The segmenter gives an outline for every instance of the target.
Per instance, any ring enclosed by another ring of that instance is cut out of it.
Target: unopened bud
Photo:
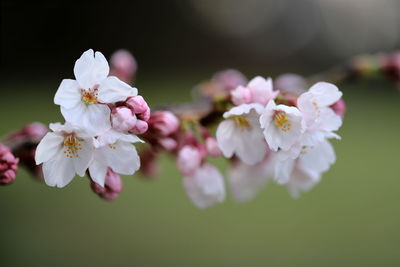
[[[148,123],[142,120],[138,119],[136,122],[135,126],[128,131],[134,134],[142,134],[146,132],[148,128]]]
[[[153,113],[152,113],[149,120],[149,127],[153,130],[157,131],[158,132],[163,136],[167,136],[177,131],[179,127],[179,121],[177,117],[172,113],[168,111],[158,111]]]
[[[252,97],[251,92],[248,88],[242,86],[238,86],[237,88],[231,91],[231,96],[232,102],[236,105],[247,104],[251,102],[252,101]]]
[[[177,141],[172,138],[166,137],[162,138],[159,138],[158,141],[159,145],[164,149],[168,151],[172,151],[172,150],[176,149],[177,145]]]
[[[228,69],[217,73],[214,76],[212,80],[223,86],[226,91],[230,91],[236,88],[240,85],[244,85],[248,82],[247,81],[246,77],[240,72],[236,70],[232,69]]]
[[[216,139],[212,137],[208,137],[205,141],[206,148],[207,152],[207,154],[213,157],[220,157],[222,154],[221,150],[220,150]]]
[[[131,83],[137,70],[137,63],[135,59],[131,53],[129,51],[121,49],[122,50],[120,50],[115,51],[111,57],[110,62],[111,71],[110,69],[110,75],[118,77],[121,80],[127,83]]]
[[[346,105],[343,99],[341,98],[331,106],[330,106],[336,114],[343,118],[346,111]]]
[[[137,119],[136,117],[129,108],[125,107],[117,107],[112,110],[111,116],[112,126],[115,130],[122,132],[126,132],[133,128],[136,125]]]
[[[116,199],[121,192],[122,192],[123,186],[120,176],[110,169],[108,169],[106,175],[104,187],[102,187],[95,182],[91,180],[91,187],[94,193],[95,192],[100,197],[105,200],[111,201]]]
[[[7,146],[0,144],[0,185],[6,185],[10,184],[14,182],[16,178],[16,173],[18,169],[18,165],[19,159],[14,157],[14,156],[11,151]]]

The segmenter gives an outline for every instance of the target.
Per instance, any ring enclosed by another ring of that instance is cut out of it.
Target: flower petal
[[[71,108],[77,105],[81,100],[80,86],[76,80],[66,79],[64,79],[61,83],[55,95],[54,100],[54,104],[62,106],[66,108]]]
[[[94,159],[91,163],[89,167],[89,171],[91,179],[98,184],[103,187],[104,187],[106,175],[108,167],[106,163],[102,159],[104,154],[100,153],[96,155]],[[96,153],[100,152],[96,151]]]
[[[235,123],[233,120],[227,119],[229,120],[222,121],[219,125],[216,132],[216,137],[218,145],[220,149],[223,153],[225,157],[229,158],[233,156],[234,151],[233,140],[235,137]]]
[[[93,154],[94,150],[93,141],[92,139],[85,139],[82,141],[80,141],[81,148],[77,153],[78,157],[74,158],[73,157],[75,171],[79,176],[83,177],[93,158]]]
[[[74,73],[77,80],[81,88],[86,89],[92,88],[103,80],[108,76],[109,72],[109,66],[107,61],[104,56],[101,52],[96,52],[94,55],[94,52],[91,48],[83,53],[81,57],[76,61],[74,68]]]
[[[44,162],[46,162],[50,160],[60,153],[61,153],[62,148],[62,144],[64,139],[63,137],[57,134],[50,132],[43,137],[43,138],[39,144],[36,149],[35,156],[35,158],[36,164],[40,164]]]
[[[43,171],[44,179],[47,185],[51,186],[55,186],[61,188],[69,184],[74,177],[75,173],[72,159],[65,157],[62,153],[58,155],[52,160],[43,163]]]
[[[102,104],[98,104],[86,105],[82,103],[71,109],[66,109],[61,106],[61,112],[65,119],[67,121],[75,125],[78,125],[89,133],[94,135],[98,135],[106,131],[111,128],[110,117],[110,108],[106,105]]]
[[[105,156],[109,167],[114,171],[120,174],[127,175],[131,175],[140,168],[140,159],[137,152],[135,147],[129,143],[119,141],[114,144],[112,148],[108,146],[105,146],[104,149],[107,149]]]
[[[183,177],[183,185],[186,192],[191,202],[199,208],[206,208],[217,203],[223,202],[225,198],[225,187],[222,175],[217,168],[210,164],[206,163],[200,168],[191,176]]]
[[[120,101],[124,101],[130,96],[136,96],[137,94],[137,89],[132,87],[117,78],[118,77],[111,76],[103,80],[100,84],[98,92],[98,100],[103,103],[112,103]]]

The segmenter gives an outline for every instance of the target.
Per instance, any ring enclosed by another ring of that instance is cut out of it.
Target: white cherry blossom
[[[260,76],[257,76],[250,81],[246,86],[239,86],[234,90],[231,91],[231,97],[234,104],[237,105],[253,103],[257,103],[264,106],[271,100],[275,99],[279,93],[279,91],[273,91],[273,86],[271,78],[266,79]]]
[[[206,208],[215,204],[223,202],[225,199],[225,187],[222,175],[217,168],[207,162],[199,168],[191,175],[183,177],[183,185],[186,192],[190,200],[199,208]]]
[[[274,173],[274,156],[272,153],[259,163],[255,165],[248,165],[241,162],[236,162],[230,169],[228,173],[227,181],[234,200],[238,202],[243,202],[248,201],[255,197],[258,192],[266,185],[268,181],[272,180]]]
[[[132,143],[137,142],[144,142],[137,137],[138,136],[118,132],[111,129],[102,135],[97,137],[94,143],[96,148],[94,152],[93,160],[89,167],[89,172],[92,179],[94,181],[101,186],[104,186],[107,169],[110,168],[116,173],[124,175],[131,175],[140,168],[140,159],[136,150],[136,149]]]
[[[46,134],[37,147],[35,157],[36,164],[40,164],[43,163],[43,173],[46,184],[50,186],[63,187],[70,183],[76,174],[83,177],[93,157],[94,146],[93,143],[93,137],[82,129],[73,126],[69,123],[62,125],[59,123],[55,123],[50,125],[50,129],[53,131]]]
[[[230,158],[235,154],[237,157],[245,163],[251,165],[255,164],[263,159],[267,151],[267,146],[264,139],[262,131],[260,127],[259,117],[262,110],[262,106],[258,104],[242,104],[242,105],[234,107],[222,116],[226,119],[219,124],[216,133],[216,137],[220,150],[223,152],[224,156]]]
[[[296,159],[288,158],[284,160],[276,162],[275,171],[275,178],[279,184],[283,184],[287,186],[290,194],[294,197],[298,197],[301,192],[309,190],[320,181],[322,174],[327,171],[336,160],[335,152],[331,144],[326,139],[324,141],[310,147],[304,146],[298,158]]]
[[[302,145],[312,145],[321,142],[326,138],[340,138],[334,131],[338,130],[342,123],[341,117],[334,112],[330,107],[341,98],[342,94],[336,86],[332,84],[324,82],[319,82],[314,85],[305,93],[300,96],[297,101],[297,105],[305,120],[307,128],[303,136]]]
[[[304,121],[301,113],[296,107],[292,107],[280,104],[281,105],[276,105],[272,99],[265,108],[259,120],[262,128],[265,139],[269,147],[273,151],[278,151],[278,149],[289,150],[299,140],[305,129]]]
[[[61,83],[54,98],[55,104],[60,105],[62,114],[66,121],[79,126],[97,135],[106,131],[111,128],[110,117],[110,109],[106,104],[126,100],[127,97],[137,95],[137,89],[132,87],[113,76],[107,77],[109,73],[109,66],[103,54],[99,52],[94,53],[93,49],[88,49],[76,62],[74,68],[74,73],[76,80],[68,79],[64,79]]]

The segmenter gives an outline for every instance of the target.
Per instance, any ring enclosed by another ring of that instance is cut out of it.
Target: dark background
[[[347,1],[307,0],[292,1],[288,0],[253,0],[249,1],[229,0],[213,0],[127,1],[35,1],[1,0],[1,68],[2,78],[19,79],[21,72],[26,77],[38,79],[48,79],[49,75],[70,74],[71,65],[81,53],[89,48],[101,51],[107,56],[119,48],[125,48],[134,53],[138,60],[141,74],[170,74],[180,70],[184,73],[201,71],[211,73],[222,68],[231,67],[250,72],[262,70],[270,75],[282,72],[291,72],[312,73],[337,64],[356,54],[368,52],[388,51],[398,47],[400,27],[399,17],[400,1],[390,0],[377,1],[371,0],[362,1],[356,0]]]

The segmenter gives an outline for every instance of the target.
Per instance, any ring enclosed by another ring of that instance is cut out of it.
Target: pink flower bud
[[[126,106],[127,106],[131,109],[133,113],[138,114],[140,114],[146,112],[149,108],[147,103],[142,96],[138,95],[138,96],[129,97],[126,101]]]
[[[44,136],[48,131],[48,128],[43,124],[38,122],[34,122],[34,123],[27,124],[24,128],[12,134],[9,139],[11,140],[15,140],[23,138],[29,138],[35,141],[39,142]]]
[[[177,147],[177,143],[173,138],[165,137],[163,138],[159,138],[158,140],[158,144],[164,149],[168,151],[172,151],[173,150]]]
[[[186,145],[178,152],[177,165],[180,172],[185,176],[189,176],[193,174],[200,166],[202,161],[201,153],[200,152],[197,148],[190,146]]]
[[[288,93],[295,95],[299,95],[305,92],[306,87],[307,89],[307,84],[306,80],[302,76],[295,74],[290,73],[286,73],[281,75],[276,78],[274,83],[276,90],[280,90],[281,92]]]
[[[342,98],[340,99],[335,103],[331,106],[330,106],[334,111],[336,114],[343,118],[346,111],[346,105],[343,99]]]
[[[221,150],[220,150],[216,139],[212,137],[208,137],[205,141],[206,148],[208,155],[212,156],[213,157],[220,157],[222,154]]]
[[[95,182],[91,180],[91,187],[93,191],[94,192],[99,195],[102,199],[110,201],[115,200],[122,191],[123,187],[123,185],[120,176],[110,169],[108,169],[106,174],[105,183],[104,187],[102,187]]]
[[[164,136],[167,136],[174,133],[178,130],[179,126],[179,121],[177,117],[172,113],[168,111],[157,111],[153,113],[152,113],[149,120],[149,127],[153,130]]]
[[[148,128],[148,126],[147,122],[143,121],[144,120],[137,119],[135,126],[128,131],[134,134],[142,134],[146,132]]]
[[[136,125],[137,119],[136,117],[129,108],[125,107],[121,106],[123,107],[117,107],[113,109],[111,115],[112,127],[116,130],[122,132],[126,132],[133,128]]]
[[[242,86],[238,86],[237,88],[231,91],[231,95],[232,101],[235,105],[247,104],[251,102],[252,101],[252,97],[251,92],[248,88]]]
[[[147,109],[142,113],[138,114],[139,119],[143,120],[147,122],[150,118],[151,116],[151,112],[149,107],[148,109]]]
[[[244,85],[248,82],[247,81],[246,77],[240,72],[236,70],[232,69],[228,69],[217,73],[213,76],[212,80],[223,86],[225,90],[229,92],[230,91],[236,88],[240,85]]]
[[[112,54],[110,61],[110,65],[111,69],[110,71],[110,75],[118,77],[121,80],[127,83],[131,83],[137,70],[137,63],[135,59],[131,53],[129,51],[121,49],[122,50],[118,50]]]
[[[11,151],[7,146],[0,144],[0,185],[5,185],[10,184],[15,181],[16,177],[16,173],[18,169],[18,165],[19,159],[14,157],[14,156]]]

